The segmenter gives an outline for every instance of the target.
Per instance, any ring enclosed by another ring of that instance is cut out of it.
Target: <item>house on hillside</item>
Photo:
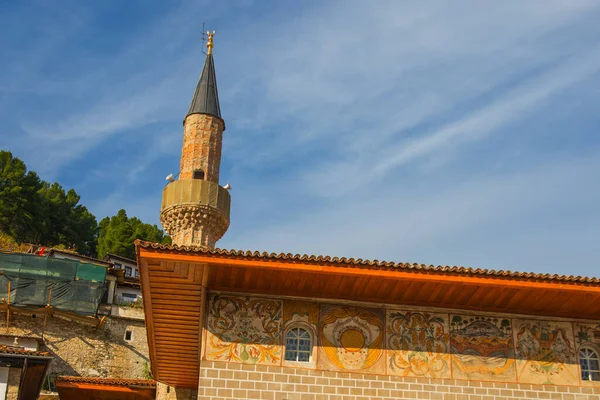
[[[0,337],[0,399],[17,400],[36,399],[43,387],[47,372],[51,364],[53,357],[47,349],[43,340],[39,338],[35,337],[2,334]]]
[[[120,304],[135,303],[139,303],[141,306],[141,295],[139,275],[139,270],[136,261],[128,258],[108,253],[103,257],[103,261],[110,263],[115,269],[122,270],[124,271],[123,281],[118,283],[115,293],[114,303]]]

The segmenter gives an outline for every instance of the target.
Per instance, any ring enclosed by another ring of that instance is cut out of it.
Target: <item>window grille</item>
[[[311,336],[307,330],[300,328],[293,328],[288,331],[286,335],[285,354],[285,361],[309,362],[312,350],[312,341]]]
[[[595,381],[600,381],[600,358],[597,352],[591,349],[587,348],[582,348],[579,352],[579,360],[581,368],[582,380]]]

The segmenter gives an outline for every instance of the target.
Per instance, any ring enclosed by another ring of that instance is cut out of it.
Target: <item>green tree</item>
[[[26,242],[51,246],[62,245],[67,248],[74,249],[85,255],[94,255],[97,235],[97,223],[95,218],[84,205],[79,204],[80,196],[72,189],[67,192],[57,183],[42,182],[34,171],[28,171],[24,163],[7,151],[0,151],[0,231],[11,236],[17,243]]]
[[[135,259],[135,247],[133,243],[136,239],[140,239],[162,243],[170,243],[170,238],[157,226],[144,223],[136,217],[129,218],[125,210],[121,209],[115,216],[107,217],[100,221],[97,251],[98,251],[98,257],[102,257],[108,253],[114,254],[129,258]]]
[[[100,258],[108,252],[131,258],[135,258],[133,242],[138,239],[164,243],[170,243],[170,238],[155,225],[146,224],[137,218],[128,218],[125,210],[121,210],[113,217],[104,219],[98,224],[94,215],[80,203],[80,196],[72,189],[67,191],[57,182],[52,183],[41,181],[35,172],[27,170],[26,165],[7,151],[0,151],[0,233],[7,235],[19,244],[23,242],[74,249],[81,254],[92,256],[97,254]]]
[[[11,152],[5,151],[0,151],[0,232],[7,234],[20,243],[34,240],[39,231],[38,217],[39,213],[40,199],[37,193],[42,185],[40,179],[34,171],[28,171],[25,165],[20,159],[13,157]]]
[[[94,255],[98,229],[96,218],[88,210],[85,206],[79,204],[80,196],[72,189],[66,192],[60,184],[44,182],[39,192],[41,199],[41,209],[43,213],[40,219],[40,234],[38,238],[38,243],[50,246],[62,245],[67,248],[74,249],[84,255]]]

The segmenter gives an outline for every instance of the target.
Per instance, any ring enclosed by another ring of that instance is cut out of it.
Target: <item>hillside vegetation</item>
[[[11,152],[0,150],[0,246],[7,251],[11,248],[21,251],[29,244],[36,244],[51,247],[59,247],[74,250],[81,254],[101,258],[108,252],[130,258],[136,258],[133,243],[137,238],[162,243],[170,243],[170,239],[158,226],[144,223],[136,217],[129,218],[125,210],[119,210],[116,216],[104,218],[98,223],[96,218],[84,205],[80,204],[80,196],[72,189],[66,190],[57,182],[47,182],[40,179],[36,172],[28,170],[24,162],[13,156]]]

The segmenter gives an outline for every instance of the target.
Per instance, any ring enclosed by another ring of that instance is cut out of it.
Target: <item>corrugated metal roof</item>
[[[53,248],[50,248],[46,250],[47,255],[52,255],[56,253],[62,254],[68,256],[72,256],[77,258],[81,260],[86,260],[98,264],[106,266],[110,265],[110,262],[87,256],[78,253],[70,250]],[[55,257],[58,258],[60,257]]]
[[[373,260],[368,260],[340,257],[334,257],[318,255],[303,255],[287,253],[272,253],[252,251],[218,249],[210,250],[192,246],[186,246],[168,245],[137,240],[135,244],[139,247],[182,253],[191,253],[220,256],[242,259],[269,261],[276,261],[297,262],[311,264],[321,264],[344,267],[353,267],[380,270],[411,270],[415,272],[449,274],[456,274],[474,276],[510,278],[516,278],[534,281],[548,281],[593,284],[600,284],[600,278],[576,276],[571,275],[545,274],[529,272],[516,272],[508,270],[492,270],[459,266],[438,266],[421,264],[401,263]]]

